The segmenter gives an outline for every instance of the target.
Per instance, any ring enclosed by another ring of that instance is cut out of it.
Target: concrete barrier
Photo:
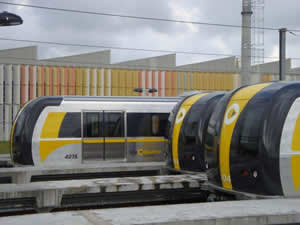
[[[75,174],[102,173],[119,172],[142,171],[150,171],[155,170],[159,171],[164,168],[166,162],[148,162],[136,163],[114,162],[99,162],[92,164],[83,164],[79,166],[67,167],[40,167],[26,166],[22,167],[4,168],[0,168],[0,177],[11,177],[12,183],[21,184],[30,183],[32,177],[35,176],[48,175]]]
[[[62,206],[61,202],[63,195],[72,195],[95,194],[119,192],[139,192],[153,190],[157,191],[162,190],[187,189],[200,188],[202,184],[206,181],[206,174],[200,174],[198,175],[184,175],[162,176],[133,177],[119,178],[108,178],[102,179],[80,180],[58,181],[34,182],[26,184],[0,184],[0,200],[3,201],[10,199],[35,198],[38,209],[47,208],[58,208]],[[88,204],[88,201],[83,203]]]
[[[300,223],[300,199],[274,199],[272,200],[252,200],[244,201],[222,202],[187,204],[156,206],[140,207],[122,208],[74,211],[52,213],[48,213],[0,218],[0,224],[31,225],[33,221],[39,221],[45,225],[61,224],[68,225],[93,225],[97,224],[106,225],[129,225],[133,224],[138,225],[194,225],[198,224],[205,225],[255,225],[288,224],[295,224]]]

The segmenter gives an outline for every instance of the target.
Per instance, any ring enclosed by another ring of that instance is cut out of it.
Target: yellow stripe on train
[[[227,106],[225,113],[221,130],[220,145],[219,158],[220,158],[219,162],[220,172],[222,182],[222,186],[227,189],[232,189],[232,186],[230,174],[230,148],[232,137],[237,120],[243,110],[251,98],[258,92],[272,83],[262,83],[264,84],[259,84],[251,86],[248,86],[237,91],[232,97]]]
[[[300,155],[298,155],[296,155],[297,153],[291,156],[291,169],[295,192],[298,192],[300,185],[300,178],[299,174],[300,168]],[[298,152],[298,154],[299,154],[300,150],[300,116],[298,116],[295,127],[294,131],[293,136],[291,147],[293,152]]]
[[[119,138],[113,139],[107,138],[104,142],[104,138],[98,139],[87,139],[89,140],[73,139],[69,140],[56,138],[57,139],[47,140],[41,140],[40,143],[40,156],[41,162],[44,162],[47,157],[53,152],[57,150],[59,148],[63,146],[74,144],[79,144],[83,143],[86,144],[107,143],[125,143],[126,139],[124,138]],[[132,143],[137,142],[149,142],[147,143],[156,142],[163,142],[166,140],[163,138],[140,138],[136,139],[127,139],[127,143],[128,142]],[[162,152],[159,150],[147,150],[139,149],[138,151],[138,155],[142,156],[144,155],[148,155],[159,154]],[[49,134],[54,134],[52,133],[47,133],[49,137]]]
[[[202,97],[206,96],[209,93],[202,93],[187,98],[183,103],[178,111],[176,116],[175,121],[173,132],[172,141],[172,152],[174,168],[176,169],[180,169],[179,158],[178,151],[178,147],[179,135],[183,121],[186,115],[190,109],[192,105],[196,102]]]

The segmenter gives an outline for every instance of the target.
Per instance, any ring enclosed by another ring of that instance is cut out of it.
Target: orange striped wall
[[[12,101],[2,104],[12,105],[12,113],[11,118],[15,115],[20,105],[25,103],[30,100],[40,96],[51,95],[55,96],[66,95],[103,96],[177,96],[187,91],[198,90],[222,90],[226,91],[231,90],[240,86],[240,81],[239,74],[229,73],[213,73],[180,71],[148,70],[113,69],[64,66],[55,66],[29,65],[24,64],[20,65],[13,65],[13,76],[11,70],[12,65],[0,65],[0,69],[4,79],[11,76],[15,78],[15,84],[4,88],[0,88],[0,96],[6,96],[3,94],[15,93],[11,96],[12,100],[8,97],[3,101]],[[261,75],[261,82],[269,81],[278,79],[278,75],[270,74],[265,74]],[[141,88],[145,91],[142,93],[135,93],[134,88]],[[149,93],[148,90],[152,88],[158,89],[156,93]],[[297,80],[298,77],[288,76],[287,79],[293,80]],[[9,91],[7,88],[13,88]],[[7,80],[8,83],[12,81]]]
[[[150,96],[177,96],[186,91],[197,90],[231,90],[239,85],[239,79],[238,75],[227,73],[213,73],[173,71],[147,70],[112,69],[102,68],[69,67],[33,65],[21,65],[15,68],[20,68],[20,103],[23,104],[28,100],[41,96],[77,95],[94,96],[135,96],[139,95]],[[274,76],[267,74],[262,76],[263,81],[273,80]],[[134,92],[134,88],[142,88],[145,92],[139,93]],[[150,88],[156,88],[158,93],[147,93]]]

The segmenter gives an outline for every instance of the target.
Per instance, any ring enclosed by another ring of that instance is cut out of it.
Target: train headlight
[[[252,174],[253,177],[256,178],[258,177],[258,173],[255,169]]]

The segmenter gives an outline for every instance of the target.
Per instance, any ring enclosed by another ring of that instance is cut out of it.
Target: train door
[[[121,160],[125,159],[125,145],[126,147],[125,138],[125,128],[124,123],[125,113],[122,111],[104,111],[104,159],[107,160],[117,160],[121,159]]]
[[[84,111],[82,121],[83,121],[82,144],[82,156],[83,160],[116,160],[121,159],[122,161],[125,157],[125,145],[124,112],[120,111]]]
[[[104,151],[104,145],[105,147],[104,138],[104,115],[103,111],[84,111],[82,115],[83,126],[82,137],[82,159],[85,160],[102,160],[105,158]]]

